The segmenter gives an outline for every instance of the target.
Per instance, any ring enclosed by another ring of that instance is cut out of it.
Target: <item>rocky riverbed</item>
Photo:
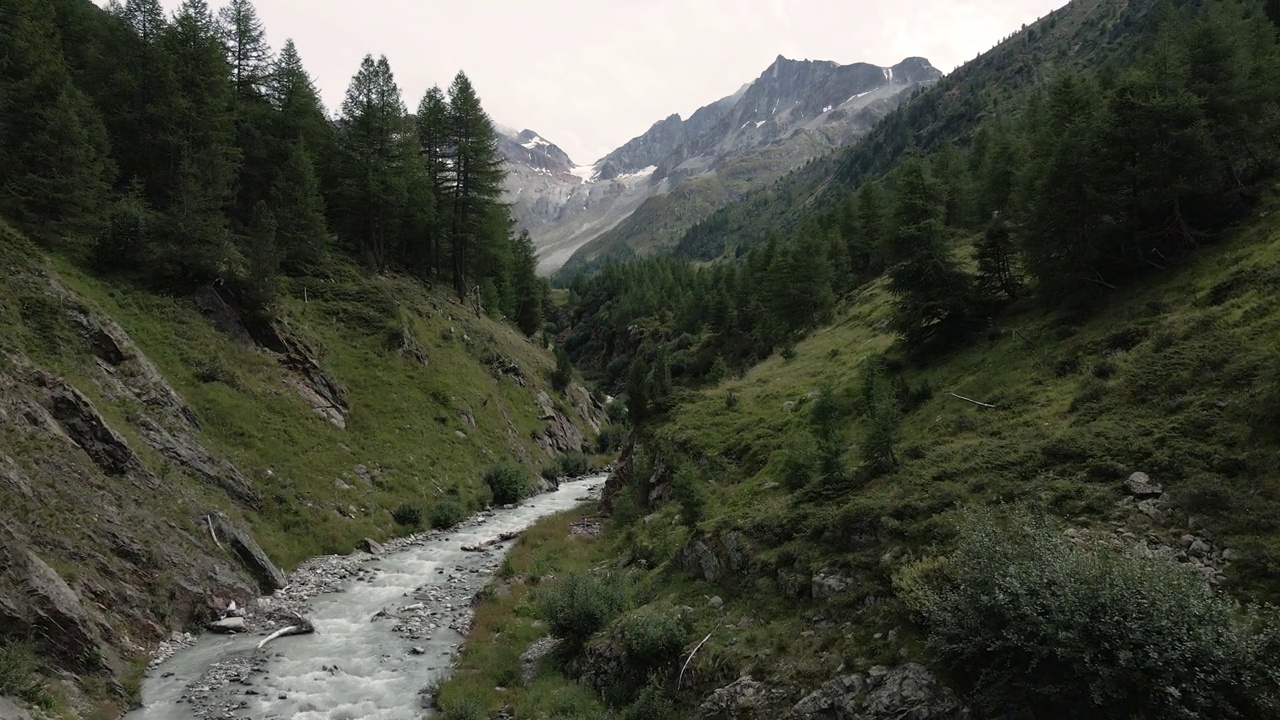
[[[235,612],[244,619],[244,633],[221,636],[176,636],[162,646],[143,687],[144,706],[127,718],[262,718],[323,718],[346,717],[415,718],[423,715],[421,689],[447,673],[473,618],[472,600],[494,575],[520,531],[538,519],[594,498],[603,477],[563,483],[559,490],[529,499],[521,505],[483,512],[453,530],[420,533],[345,556],[324,556],[307,561],[289,576],[287,586]],[[257,649],[263,638],[295,620],[299,614],[315,624],[314,635],[280,637]]]

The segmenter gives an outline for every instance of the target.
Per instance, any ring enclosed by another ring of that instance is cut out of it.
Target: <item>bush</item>
[[[1045,519],[1021,511],[1005,518],[988,511],[972,513],[962,524],[958,545],[949,559],[912,566],[894,578],[901,597],[924,617],[936,656],[959,680],[969,683],[976,706],[991,716],[1078,718],[1119,718],[1277,717],[1280,712],[1280,675],[1272,668],[1280,648],[1280,627],[1255,610],[1244,611],[1214,592],[1195,574],[1168,561],[1144,559],[1099,548],[1079,548],[1058,535]]]
[[[571,651],[579,650],[590,637],[605,627],[610,621],[624,610],[626,603],[626,592],[619,578],[612,576],[598,576],[587,573],[574,573],[565,577],[559,584],[542,592],[538,599],[538,611],[541,618],[546,621],[552,634],[564,640]]]
[[[39,657],[29,643],[6,638],[0,646],[0,696],[16,697],[35,705],[48,708],[51,704],[51,699],[39,671]]]
[[[675,608],[641,611],[628,616],[620,623],[622,647],[628,668],[646,672],[677,661],[687,640],[687,628],[677,615]]]
[[[608,423],[602,427],[597,439],[597,451],[602,454],[606,454],[616,452],[621,449],[628,437],[629,430],[626,426],[612,423]]]
[[[490,468],[485,473],[483,479],[485,484],[490,490],[492,494],[492,503],[499,505],[505,505],[517,503],[528,494],[530,484],[528,471],[522,466],[513,462],[504,462]]]
[[[554,388],[559,391],[565,391],[572,380],[573,374],[573,368],[571,360],[565,350],[558,346],[555,350],[556,367],[551,377],[551,381]]]
[[[703,484],[692,469],[687,467],[682,467],[674,475],[672,483],[673,498],[679,503],[681,510],[681,521],[690,528],[694,527],[706,517],[707,493]]]
[[[421,526],[423,518],[423,513],[422,509],[419,505],[412,503],[403,503],[392,511],[392,517],[399,525],[415,528]]]
[[[460,502],[454,499],[445,499],[434,506],[431,511],[430,524],[433,529],[447,530],[455,527],[467,518],[467,511]]]
[[[559,459],[562,473],[567,477],[581,477],[586,475],[590,470],[590,461],[584,453],[580,452],[572,452],[561,456]]]

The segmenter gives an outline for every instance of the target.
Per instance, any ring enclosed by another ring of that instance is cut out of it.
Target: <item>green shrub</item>
[[[503,462],[488,469],[483,476],[484,483],[492,493],[492,503],[499,505],[505,505],[517,503],[528,494],[530,485],[529,472],[522,466],[513,462]]]
[[[672,482],[673,498],[679,503],[681,510],[681,520],[688,527],[694,527],[706,517],[707,493],[703,484],[692,469],[688,467],[681,467],[674,475]]]
[[[805,436],[789,443],[783,452],[781,459],[781,473],[780,480],[784,487],[792,491],[798,491],[808,486],[817,476],[819,465],[818,449],[811,436]]]
[[[1273,619],[1254,610],[1243,611],[1227,599],[1216,595],[1198,575],[1168,561],[1146,559],[1101,548],[1083,549],[1062,538],[1045,519],[1021,511],[1004,518],[988,511],[972,513],[962,524],[957,548],[945,562],[929,561],[930,567],[912,566],[894,579],[904,600],[924,617],[936,658],[957,678],[972,687],[971,697],[981,711],[992,716],[1075,718],[1229,718],[1277,717],[1280,712],[1280,674],[1272,668],[1280,648],[1280,631]]]
[[[561,456],[559,459],[562,472],[564,476],[571,477],[581,477],[586,475],[590,470],[590,461],[584,453],[580,452],[572,452]]]
[[[606,454],[616,452],[621,449],[627,439],[629,432],[629,428],[624,425],[609,423],[602,427],[597,439],[597,451],[602,454]]]
[[[633,703],[625,710],[624,717],[628,720],[669,720],[676,717],[674,705],[658,683],[652,683],[643,689]]]
[[[403,503],[392,511],[392,517],[398,524],[408,527],[416,528],[421,526],[423,518],[423,512],[420,505],[413,503]]]
[[[620,624],[622,647],[628,668],[648,671],[677,661],[687,640],[687,628],[673,607],[639,611],[624,618]]]
[[[433,529],[447,530],[455,527],[465,520],[468,514],[466,509],[458,500],[450,498],[441,501],[432,508],[430,518],[430,524]]]
[[[538,600],[538,613],[555,636],[564,639],[571,651],[576,651],[593,635],[601,630],[615,617],[624,610],[626,603],[626,592],[620,578],[611,575],[599,576],[588,573],[574,573],[565,577],[560,583],[540,593]]]
[[[6,696],[19,698],[37,706],[50,707],[51,698],[39,672],[39,657],[29,642],[7,638],[0,638],[0,697]]]

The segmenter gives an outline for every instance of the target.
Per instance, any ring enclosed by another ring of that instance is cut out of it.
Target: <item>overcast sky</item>
[[[255,0],[274,48],[292,36],[329,109],[338,108],[348,83],[365,53],[386,54],[411,112],[430,84],[446,87],[460,68],[473,80],[484,106],[497,123],[518,129],[532,128],[565,150],[578,163],[589,164],[673,112],[687,115],[759,76],[777,56],[892,65],[909,56],[924,56],[945,73],[986,50],[1005,36],[1064,4],[1066,0],[540,0],[362,0]],[[176,9],[181,0],[162,0],[167,9]]]

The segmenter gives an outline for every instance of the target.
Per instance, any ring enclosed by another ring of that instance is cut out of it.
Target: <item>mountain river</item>
[[[276,593],[287,595],[292,587],[329,572],[326,584],[297,605],[316,628],[315,634],[282,637],[257,650],[266,632],[231,635],[206,634],[149,671],[142,688],[142,707],[126,715],[127,720],[191,720],[195,718],[330,720],[395,720],[425,717],[423,688],[446,676],[463,637],[457,630],[469,624],[471,599],[493,576],[512,542],[500,540],[528,527],[539,519],[574,507],[590,498],[603,483],[604,475],[562,483],[557,491],[531,497],[517,507],[484,512],[452,531],[429,533],[390,543],[385,554],[322,558],[311,561],[290,576],[290,587]],[[261,599],[251,614],[278,602],[274,597]]]

